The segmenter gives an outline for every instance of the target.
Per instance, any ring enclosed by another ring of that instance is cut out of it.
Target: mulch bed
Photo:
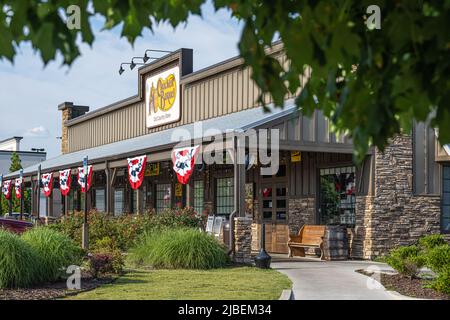
[[[424,288],[430,282],[424,279],[420,279],[416,278],[412,279],[403,276],[399,274],[389,274],[381,273],[380,281],[383,286],[388,290],[395,291],[403,295],[416,298],[427,299],[446,300],[450,300],[450,295],[438,292],[430,288]],[[373,273],[362,270],[358,270],[356,271],[367,276],[372,276]]]
[[[115,279],[111,276],[107,276],[95,279],[88,274],[82,274],[81,283],[81,290],[68,290],[67,288],[66,281],[64,280],[58,282],[45,284],[38,287],[22,289],[0,289],[0,300],[51,300],[67,296],[94,289],[104,284],[112,283]]]

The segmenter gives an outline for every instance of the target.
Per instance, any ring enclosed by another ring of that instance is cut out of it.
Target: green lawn
[[[278,299],[283,289],[291,289],[291,281],[284,275],[274,270],[263,270],[250,267],[237,267],[231,268],[208,270],[134,270],[121,277],[114,282],[91,291],[85,292],[68,298],[87,300],[108,299],[171,300],[182,299],[203,300],[217,300],[228,299],[237,300],[242,299],[255,300]]]

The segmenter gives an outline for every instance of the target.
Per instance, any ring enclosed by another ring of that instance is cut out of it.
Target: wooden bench
[[[321,251],[321,260],[324,260],[323,245],[323,239],[325,232],[325,226],[319,225],[303,225],[298,234],[299,235],[290,235],[288,243],[289,253],[289,257],[298,256],[305,257],[305,248],[319,248]]]

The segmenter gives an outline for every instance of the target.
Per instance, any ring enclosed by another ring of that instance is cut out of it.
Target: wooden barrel
[[[324,256],[326,260],[344,260],[348,259],[349,255],[349,245],[346,226],[331,225],[325,227],[325,234],[323,240],[323,244]]]

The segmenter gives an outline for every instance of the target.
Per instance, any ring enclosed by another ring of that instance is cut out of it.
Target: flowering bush
[[[148,230],[182,227],[199,228],[204,228],[207,216],[196,214],[192,208],[182,208],[180,209],[168,209],[159,214],[157,214],[153,211],[138,215],[134,214],[127,214],[117,217],[95,211],[91,211],[88,215],[89,231],[89,237],[93,249],[95,249],[96,242],[106,237],[111,239],[120,250],[124,251],[131,247],[135,243],[139,236]],[[64,233],[73,239],[78,243],[81,243],[82,226],[84,219],[84,213],[80,212],[74,212],[61,218],[59,222],[49,226],[50,227]]]

